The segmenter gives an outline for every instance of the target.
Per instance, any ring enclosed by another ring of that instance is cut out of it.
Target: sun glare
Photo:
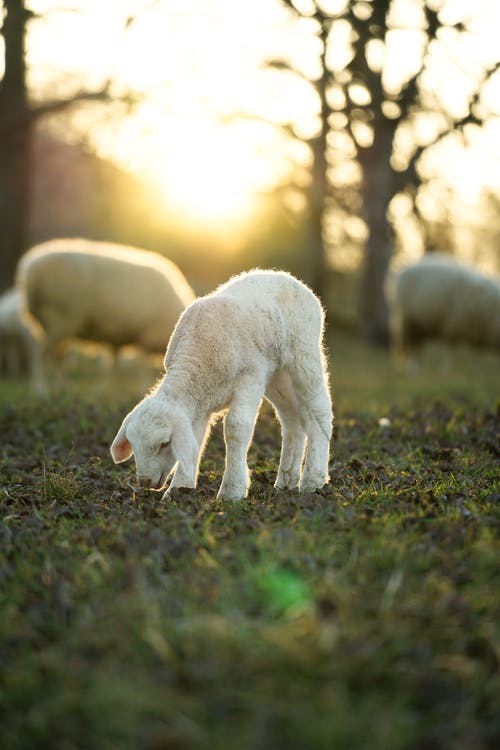
[[[166,156],[164,164],[155,169],[154,179],[163,190],[168,208],[184,220],[188,219],[213,230],[222,229],[244,224],[249,217],[254,206],[254,195],[262,175],[248,150],[243,149],[234,138],[224,136],[224,131],[206,132],[193,127],[178,133],[176,147]]]
[[[101,133],[100,152],[105,155],[112,147],[118,160],[146,179],[152,181],[157,188],[158,208],[168,220],[189,231],[207,230],[214,236],[234,235],[243,231],[255,214],[262,194],[271,191],[278,179],[289,171],[290,158],[286,151],[287,145],[277,130],[262,123],[258,126],[247,122],[224,124],[198,107],[190,107],[181,114],[164,119],[161,110],[149,109],[122,122],[119,132]]]

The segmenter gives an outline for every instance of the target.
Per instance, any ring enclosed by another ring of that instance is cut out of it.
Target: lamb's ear
[[[193,432],[190,422],[186,419],[182,419],[176,424],[172,434],[172,450],[174,457],[178,463],[178,467],[176,471],[176,475],[180,473],[182,478],[181,482],[188,482],[188,484],[179,486],[190,486],[195,487],[198,468],[198,462],[200,449]]]
[[[120,428],[111,445],[110,450],[113,459],[115,463],[119,463],[128,460],[133,452],[131,444],[127,438],[126,435],[127,418],[125,418]]]

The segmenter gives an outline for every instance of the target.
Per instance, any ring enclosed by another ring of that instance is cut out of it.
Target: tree
[[[314,19],[320,46],[320,76],[310,82],[317,92],[321,125],[318,133],[309,143],[313,155],[309,196],[309,215],[311,238],[312,283],[321,294],[327,263],[325,224],[331,209],[349,203],[348,197],[354,189],[359,197],[360,213],[367,227],[359,294],[359,312],[361,332],[364,338],[374,343],[385,344],[388,338],[387,313],[383,288],[392,252],[393,234],[388,215],[389,205],[396,194],[405,189],[415,201],[420,180],[417,161],[432,142],[417,144],[403,166],[394,164],[395,141],[401,126],[408,124],[416,114],[430,106],[422,83],[431,46],[444,28],[459,34],[468,33],[467,20],[446,25],[439,12],[445,1],[421,0],[420,20],[415,27],[424,36],[419,65],[395,86],[387,86],[383,56],[389,45],[389,34],[399,28],[392,15],[398,0],[347,0],[333,5],[326,0],[281,0],[297,18]],[[349,185],[339,185],[329,177],[329,169],[336,160],[329,139],[337,131],[346,135],[358,165],[359,177]],[[482,124],[477,108],[483,84],[499,68],[496,60],[490,67],[485,67],[478,88],[470,94],[466,115],[455,117],[441,108],[443,127],[436,132],[434,142],[454,130],[464,131],[467,124]],[[348,29],[349,48],[342,65],[328,66],[329,53],[340,25]],[[300,73],[289,60],[273,60],[270,64]],[[350,197],[351,208],[358,204]],[[342,111],[344,118],[333,117]],[[378,44],[378,56],[372,53]]]
[[[79,90],[71,96],[34,104],[29,99],[26,80],[26,52],[25,45],[27,25],[36,15],[26,7],[26,0],[3,0],[4,17],[1,29],[5,50],[5,70],[0,86],[0,224],[2,228],[2,240],[0,256],[0,292],[12,285],[18,260],[26,248],[26,238],[30,201],[30,190],[33,168],[31,147],[33,130],[36,124],[42,117],[65,110],[78,103],[86,101],[106,101],[110,100],[109,81],[97,91]],[[132,19],[127,19],[128,26]]]
[[[4,0],[5,15],[2,30],[5,46],[5,72],[0,88],[0,226],[2,226],[2,252],[0,256],[0,292],[11,285],[17,261],[24,247],[24,234],[28,209],[30,174],[30,145],[33,122],[27,100],[25,50],[25,31],[27,22],[30,16],[23,3],[15,0]]]

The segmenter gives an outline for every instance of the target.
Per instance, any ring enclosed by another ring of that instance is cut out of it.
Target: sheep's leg
[[[44,396],[48,393],[48,379],[46,369],[46,356],[44,343],[37,339],[33,338],[28,344],[30,376],[31,387],[33,391]]]
[[[226,448],[225,469],[221,485],[218,494],[219,498],[230,500],[240,500],[246,496],[250,481],[246,457],[253,434],[254,428],[264,389],[255,385],[248,386],[248,382],[233,399],[229,410],[224,420],[224,436]]]
[[[328,467],[329,447],[331,434],[332,414],[329,399],[325,388],[325,392],[320,392],[310,399],[307,405],[303,410],[303,415],[307,437],[306,453],[303,472],[300,482],[300,491],[305,492],[310,492],[322,487],[329,480]]]
[[[164,493],[163,498],[167,497],[171,490],[177,488],[196,488],[199,464],[209,434],[210,428],[207,419],[197,421],[191,425],[192,431],[191,446],[188,442],[183,447],[183,459],[178,461],[177,465],[173,474],[168,490]],[[189,431],[189,427],[183,431],[183,438],[186,439]]]
[[[296,384],[297,393],[300,411],[307,438],[306,451],[303,470],[299,486],[302,492],[311,492],[321,487],[329,481],[328,466],[329,449],[332,426],[332,409],[325,379],[320,361],[315,368],[312,362],[306,374],[307,378],[300,378]]]
[[[194,489],[196,486],[196,470],[193,466],[191,471],[186,470],[185,468],[178,463],[167,490],[162,494],[162,499],[166,499],[173,489],[185,488]]]
[[[282,435],[282,443],[280,460],[277,478],[275,484],[276,489],[291,489],[297,487],[299,482],[306,435],[300,417],[298,401],[289,374],[284,372],[278,372],[266,389],[266,396],[272,403],[277,413],[281,425]]]
[[[43,346],[38,353],[38,361],[34,360],[33,381],[35,391],[47,396],[56,392],[63,386],[64,380],[64,375],[62,366],[63,352],[61,341],[52,341],[46,338]]]

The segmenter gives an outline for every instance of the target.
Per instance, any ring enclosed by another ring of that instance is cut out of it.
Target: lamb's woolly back
[[[206,297],[228,293],[242,299],[245,297],[265,301],[270,292],[280,299],[284,299],[283,295],[289,295],[292,290],[301,295],[306,291],[315,301],[315,305],[321,307],[320,300],[304,282],[299,280],[287,271],[255,268],[232,276],[228,281],[221,284]]]
[[[323,334],[324,312],[319,300],[307,286],[287,272],[257,269],[236,275],[212,292],[195,300],[184,312],[180,318],[169,343],[165,358],[165,369],[170,372],[173,366],[184,372],[187,363],[197,361],[199,370],[212,372],[218,368],[244,368],[248,359],[254,360],[258,352],[275,361],[277,367],[286,367],[290,361],[299,362],[305,355],[301,350],[309,351],[312,340],[318,346],[323,357]]]
[[[300,305],[300,310],[302,314],[313,316],[314,320],[320,320],[322,325],[324,318],[324,311],[320,301],[306,284],[287,272],[256,268],[249,271],[233,276],[229,281],[222,284],[209,296],[220,296],[227,295],[239,300],[241,304],[251,304],[263,308],[269,307],[271,302],[287,309],[292,310],[294,304]]]

